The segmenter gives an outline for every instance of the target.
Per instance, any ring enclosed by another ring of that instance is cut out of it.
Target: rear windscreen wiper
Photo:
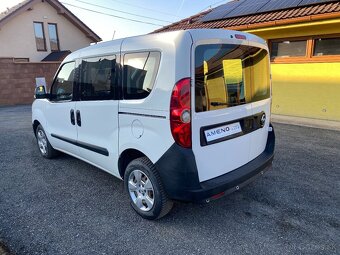
[[[210,104],[213,106],[217,106],[228,105],[228,103],[216,102],[211,102]]]

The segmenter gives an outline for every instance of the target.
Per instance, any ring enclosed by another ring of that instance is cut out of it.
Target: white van
[[[271,94],[270,68],[267,45],[264,40],[251,34],[232,31],[198,29],[146,35],[100,43],[74,52],[65,59],[57,72],[48,94],[43,87],[37,88],[35,100],[32,107],[32,122],[40,152],[46,158],[53,158],[59,150],[85,161],[123,180],[134,210],[143,217],[149,219],[160,218],[169,212],[174,200],[195,202],[210,201],[238,189],[271,167],[274,153],[275,139],[274,131],[270,123]]]

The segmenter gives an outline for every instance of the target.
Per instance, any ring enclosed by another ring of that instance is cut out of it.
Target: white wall
[[[51,53],[48,32],[48,23],[57,23],[58,33],[59,38],[60,50],[67,50],[74,51],[89,45],[92,41],[82,32],[62,15],[58,14],[56,10],[46,2],[39,2],[33,6],[33,10],[25,12],[15,17],[1,27],[0,28],[0,57],[29,58],[31,62],[39,62],[46,56]],[[34,30],[33,21],[42,22],[44,23],[44,30],[45,34],[47,51],[37,51]]]

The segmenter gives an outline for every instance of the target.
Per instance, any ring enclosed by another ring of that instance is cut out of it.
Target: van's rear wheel
[[[158,173],[151,161],[148,158],[144,157],[136,159],[129,163],[125,172],[124,179],[125,187],[128,193],[131,203],[131,205],[136,212],[144,218],[151,220],[158,219],[164,216],[171,210],[173,203],[167,196],[165,192],[161,181]]]
[[[58,151],[55,150],[51,145],[48,140],[45,132],[41,125],[38,125],[38,126],[36,130],[36,134],[37,144],[41,155],[46,158],[50,159],[58,155]]]

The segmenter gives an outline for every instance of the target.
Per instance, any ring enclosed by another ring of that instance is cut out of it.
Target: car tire
[[[59,154],[59,152],[53,148],[49,142],[46,134],[42,126],[39,124],[36,130],[36,138],[39,151],[42,156],[48,159],[51,159],[55,157]]]
[[[165,191],[159,175],[156,169],[150,160],[146,157],[141,157],[143,158],[138,158],[130,162],[127,167],[124,176],[124,180],[125,188],[127,192],[130,199],[130,203],[133,209],[142,217],[149,220],[153,220],[158,219],[164,216],[169,213],[173,206],[173,201],[169,199]]]

